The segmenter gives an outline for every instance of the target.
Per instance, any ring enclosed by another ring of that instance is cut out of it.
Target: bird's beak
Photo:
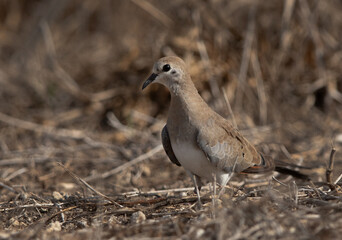
[[[142,87],[142,90],[145,88],[157,78],[158,74],[152,73],[149,78],[145,81]]]

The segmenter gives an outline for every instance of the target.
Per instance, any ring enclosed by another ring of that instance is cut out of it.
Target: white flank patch
[[[218,169],[208,160],[203,152],[198,148],[192,145],[187,142],[177,142],[172,145],[173,150],[178,160],[185,169],[196,175],[209,181],[213,181],[213,174],[215,174],[217,179],[216,180],[219,184],[223,183],[228,176],[228,174],[223,172]]]

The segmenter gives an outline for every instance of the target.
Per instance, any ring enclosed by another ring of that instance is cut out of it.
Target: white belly
[[[216,180],[220,185],[224,180],[224,179],[228,177],[228,174],[223,172],[218,169],[210,162],[202,151],[198,148],[192,145],[187,142],[175,142],[172,146],[174,153],[181,165],[187,170],[201,178],[203,178],[209,181],[213,181],[214,173],[216,176]]]

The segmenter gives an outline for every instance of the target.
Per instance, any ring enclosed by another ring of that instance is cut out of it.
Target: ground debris
[[[319,1],[295,0],[275,1],[181,1],[104,1],[100,3],[90,0],[60,1],[57,6],[53,0],[41,1],[0,1],[0,67],[0,239],[112,239],[133,238],[190,239],[339,239],[342,234],[342,87],[341,48],[342,24],[341,20],[342,2],[333,0]],[[297,179],[278,173],[265,176],[237,175],[230,182],[220,200],[214,201],[208,184],[201,189],[203,207],[198,210],[192,184],[184,170],[173,165],[164,154],[160,139],[160,131],[164,126],[170,99],[167,91],[161,86],[153,86],[142,94],[141,85],[150,72],[154,61],[160,57],[175,54],[184,59],[195,84],[204,100],[221,115],[236,123],[242,134],[266,155],[282,161],[309,176],[310,180]]]

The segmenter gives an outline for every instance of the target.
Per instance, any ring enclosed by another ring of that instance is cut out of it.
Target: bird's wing
[[[206,124],[198,130],[197,143],[199,147],[207,157],[210,162],[218,168],[226,172],[240,172],[250,167],[261,164],[262,160],[260,155],[252,145],[239,133],[237,129],[233,128],[227,120],[223,119],[213,124]]]
[[[181,166],[181,165],[175,155],[172,148],[170,138],[168,132],[166,124],[162,130],[161,134],[162,142],[163,147],[167,155],[171,161],[173,163],[177,165],[177,166]]]

